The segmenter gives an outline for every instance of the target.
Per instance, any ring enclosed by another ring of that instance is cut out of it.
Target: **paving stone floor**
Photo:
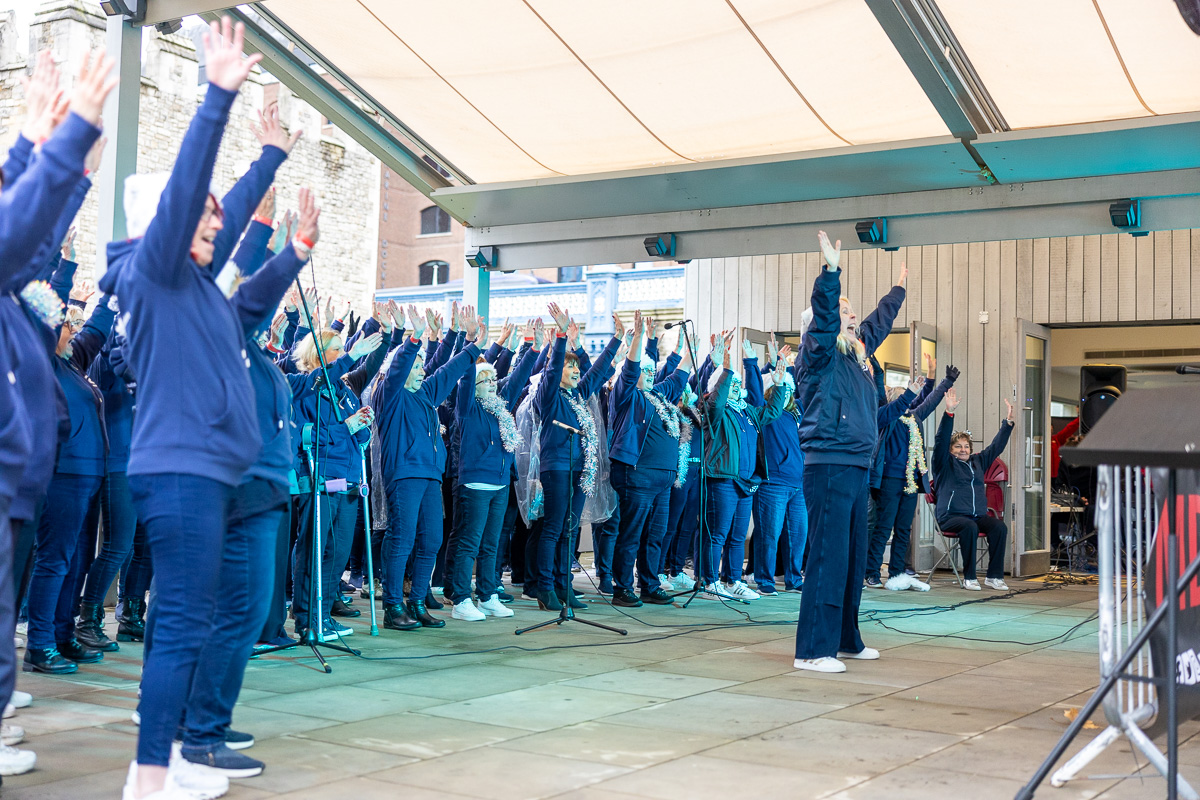
[[[700,599],[687,608],[644,607],[625,614],[593,602],[586,617],[628,628],[627,638],[571,623],[514,638],[513,629],[550,617],[529,601],[516,601],[514,619],[470,623],[451,620],[444,630],[369,635],[367,622],[355,619],[348,643],[363,649],[363,659],[331,653],[332,675],[324,674],[299,650],[251,662],[233,722],[259,739],[251,754],[269,764],[263,776],[235,782],[228,798],[488,799],[576,798],[580,800],[752,796],[791,798],[1011,798],[1039,764],[1098,682],[1095,587],[1057,587],[1013,581],[1014,596],[962,592],[940,576],[932,593],[865,591],[863,638],[884,654],[877,662],[852,662],[844,675],[819,676],[792,669],[798,595],[783,594],[737,607]],[[121,651],[67,679],[23,674],[18,685],[37,699],[17,716],[40,760],[35,772],[5,780],[4,799],[117,798],[137,734],[129,715],[136,702],[141,646],[123,644]],[[1042,788],[1038,797],[1119,799],[1165,797],[1165,782],[1121,741],[1096,760],[1083,778],[1062,789]],[[1181,749],[1182,774],[1200,786],[1200,740],[1189,739]],[[1070,753],[1099,732],[1087,729]],[[1188,722],[1182,736],[1194,737],[1200,725]]]

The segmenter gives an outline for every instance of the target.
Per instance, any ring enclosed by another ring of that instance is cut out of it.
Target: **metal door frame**
[[[936,525],[932,507],[922,499],[918,501],[910,539],[910,548],[912,567],[920,572],[929,570],[935,563],[937,555],[935,531]],[[934,341],[936,355],[938,340],[938,331],[935,325],[915,320],[909,323],[910,349],[910,380],[924,374],[922,360],[922,340]],[[930,433],[927,426],[923,425],[927,463],[932,463],[934,438]]]
[[[1050,478],[1050,426],[1051,328],[1022,319],[1016,319],[1014,329],[1014,360],[1013,367],[1014,385],[1015,427],[1009,448],[1010,480],[1008,487],[1010,515],[1009,523],[1011,572],[1017,578],[1049,572]],[[1042,396],[1044,401],[1043,440],[1040,453],[1034,452],[1032,443],[1025,440],[1034,409],[1028,405],[1028,393],[1026,389],[1026,337],[1033,337],[1045,341]],[[1035,485],[1034,480],[1041,483],[1043,496],[1042,527],[1045,536],[1044,547],[1037,550],[1025,550],[1025,491]]]

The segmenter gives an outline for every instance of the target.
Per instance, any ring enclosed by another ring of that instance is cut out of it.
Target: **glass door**
[[[910,561],[912,566],[919,571],[929,570],[935,562],[935,538],[936,526],[932,507],[923,498],[918,500],[910,547]],[[910,325],[909,335],[910,355],[909,361],[910,379],[925,373],[925,355],[936,360],[937,342],[937,329],[932,325],[914,320]],[[938,417],[935,412],[921,427],[925,444],[927,464],[932,460],[934,432]]]
[[[1014,388],[1015,428],[1009,445],[1011,514],[1009,518],[1013,575],[1019,577],[1046,573],[1049,569],[1050,554],[1048,540],[1050,475],[1049,410],[1050,388],[1050,332],[1048,328],[1017,319],[1014,347],[1016,384]]]

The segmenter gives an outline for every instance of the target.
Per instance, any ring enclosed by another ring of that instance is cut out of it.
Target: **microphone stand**
[[[688,594],[688,599],[682,604],[684,609],[701,594],[748,605],[749,601],[734,597],[722,592],[709,590],[704,581],[704,553],[710,549],[709,541],[711,537],[706,535],[707,519],[707,466],[705,454],[705,439],[703,427],[697,430],[699,436],[699,508],[698,545],[695,556],[694,569],[697,578],[692,589],[680,591],[670,595],[673,598]],[[688,326],[692,324],[690,320],[685,320],[679,324],[683,327],[680,335],[684,336],[693,367],[698,373],[699,367],[692,344],[692,337],[688,335]],[[702,419],[702,426],[707,423]],[[701,391],[704,387],[697,386]],[[694,337],[694,327],[692,333]]]
[[[321,584],[321,571],[323,550],[321,532],[321,497],[324,486],[320,478],[319,441],[323,386],[329,387],[334,418],[339,425],[343,423],[325,358],[319,339],[320,331],[316,328],[298,277],[296,283],[305,317],[315,344],[321,371],[315,382],[314,389],[317,393],[315,426],[309,424],[304,426],[304,448],[308,456],[312,484],[313,510],[308,612],[308,626],[298,641],[289,644],[256,650],[257,656],[301,646],[309,647],[327,675],[332,673],[332,668],[322,656],[318,648],[323,647],[354,655],[361,655],[359,651],[344,645],[324,641],[323,592]],[[309,440],[308,433],[311,429],[314,435]]]
[[[363,501],[367,581],[367,587],[370,615],[370,636],[378,636],[377,616],[374,598],[374,578],[372,546],[372,530],[370,502],[370,489],[367,477],[367,463],[366,452],[369,442],[360,444],[360,453],[362,461],[362,481],[360,490]]]
[[[625,636],[629,631],[577,617],[571,605],[574,590],[569,580],[567,592],[561,603],[562,607],[557,617],[514,631],[515,636],[551,625],[561,625],[569,620]],[[564,532],[568,539],[568,553],[574,553],[574,533],[575,525],[571,520],[571,509],[575,489],[574,472],[569,465],[568,470],[568,529]],[[555,420],[550,422],[568,431],[568,436],[570,443],[570,465],[574,464],[576,438],[582,431]],[[544,381],[550,376],[543,376]],[[568,576],[570,567],[568,562]]]

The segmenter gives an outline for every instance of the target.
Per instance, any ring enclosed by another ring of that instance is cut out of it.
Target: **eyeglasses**
[[[206,207],[200,219],[200,224],[205,224],[214,218],[218,221],[223,221],[223,211],[219,205],[214,205],[212,208]]]

